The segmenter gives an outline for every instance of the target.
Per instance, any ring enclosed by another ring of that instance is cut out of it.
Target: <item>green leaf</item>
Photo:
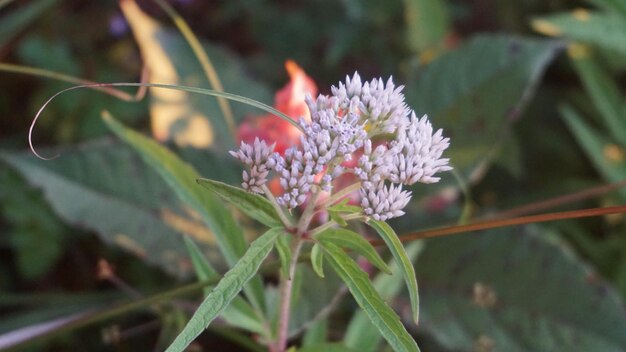
[[[367,316],[363,311],[359,311],[353,317],[347,327],[343,342],[349,347],[361,352],[373,352],[378,350],[378,347],[382,340],[382,336],[377,333],[377,329],[370,321]],[[396,298],[403,287],[404,279],[397,261],[394,260],[389,263],[393,275],[381,274],[377,275],[373,282],[374,287],[384,300],[388,302]],[[406,251],[409,258],[414,262],[425,246],[423,241],[414,241],[407,246]]]
[[[323,253],[318,243],[315,243],[311,251],[311,261],[312,267],[315,272],[320,278],[324,278],[323,259]]]
[[[622,0],[590,0],[591,2],[595,3],[596,6],[601,7],[607,10],[611,11],[615,11],[619,13],[626,19],[626,3]]]
[[[336,222],[339,226],[344,227],[348,225],[347,221],[337,212],[332,210],[328,210],[328,212],[330,219]]]
[[[418,346],[402,324],[398,315],[387,305],[374,288],[367,274],[360,269],[354,260],[347,255],[342,249],[330,243],[322,243],[322,247],[329,258],[329,262],[333,268],[345,283],[360,307],[363,309],[373,323],[395,351],[419,351]]]
[[[190,273],[179,265],[187,255],[177,227],[168,219],[176,218],[204,229],[198,235],[204,250],[211,250],[210,255],[219,257],[214,238],[201,224],[193,220],[180,206],[180,202],[158,174],[147,165],[127,146],[108,140],[84,144],[79,148],[63,151],[61,157],[53,161],[44,161],[33,158],[32,153],[0,152],[0,159],[18,172],[32,185],[42,190],[44,197],[61,219],[70,224],[95,233],[106,243],[123,249],[140,258],[150,265],[157,266],[174,275],[183,276]],[[57,154],[58,149],[48,153]]]
[[[269,338],[263,323],[252,307],[240,296],[236,296],[229,306],[223,311],[221,315],[228,324],[242,328]],[[219,278],[219,274],[211,265],[195,243],[187,237],[185,237],[185,243],[197,276],[199,281]],[[205,297],[209,295],[214,287],[205,287],[204,292]]]
[[[562,43],[553,41],[537,40],[501,35],[480,35],[474,37],[453,51],[445,54],[416,72],[414,79],[407,84],[406,98],[409,105],[416,108],[417,115],[428,114],[435,129],[443,128],[443,134],[451,139],[451,147],[443,154],[451,159],[451,163],[463,178],[475,180],[481,175],[480,170],[494,155],[508,125],[522,114],[524,108],[533,95],[540,79],[545,69],[563,47]],[[457,185],[451,174],[444,174],[440,186]],[[435,191],[438,187],[430,187]]]
[[[238,262],[226,273],[221,281],[217,284],[215,288],[205,299],[196,311],[188,323],[172,344],[168,348],[165,352],[182,352],[228,305],[237,295],[242,289],[245,283],[255,275],[264,260],[271,251],[278,236],[284,233],[282,229],[278,228],[269,230],[252,243],[248,249]]]
[[[307,329],[302,339],[302,347],[313,347],[317,345],[323,344],[327,341],[328,327],[328,318],[323,318],[313,323],[311,327]]]
[[[393,229],[386,223],[382,221],[370,220],[367,223],[378,232],[391,252],[395,260],[400,264],[400,268],[404,278],[410,297],[413,321],[417,324],[419,317],[419,299],[417,282],[415,274],[415,270],[402,244]]]
[[[339,203],[332,206],[328,208],[328,211],[331,211],[339,213],[348,213],[350,214],[355,213],[359,213],[363,212],[361,207],[347,204],[349,200],[345,199]]]
[[[415,52],[422,52],[426,50],[441,47],[450,26],[450,21],[445,1],[439,0],[405,0],[405,16],[407,28],[408,46]]]
[[[6,43],[17,35],[40,16],[48,10],[57,0],[40,0],[38,1],[34,1],[27,4],[7,15],[5,15],[0,23],[0,48],[4,47]]]
[[[276,247],[279,254],[279,258],[281,263],[281,271],[285,278],[289,276],[289,266],[291,262],[292,255],[291,251],[290,242],[291,238],[289,234],[282,233],[284,234],[279,237],[276,243]]]
[[[227,262],[231,266],[235,264],[245,251],[246,244],[241,227],[237,225],[228,209],[216,198],[208,192],[200,192],[196,180],[199,176],[193,167],[183,161],[166,148],[152,140],[132,130],[125,127],[109,115],[105,114],[102,119],[116,135],[134,148],[145,162],[154,168],[163,178],[181,200],[197,211],[202,219],[214,232],[219,247]],[[251,302],[259,311],[263,312],[265,300],[261,280],[257,279],[246,289],[246,293]]]
[[[602,174],[604,178],[611,182],[618,182],[624,179],[626,167],[626,162],[620,158],[609,157],[612,154],[605,152],[613,148],[620,148],[611,142],[608,137],[604,136],[587,124],[583,119],[578,112],[568,105],[559,106],[559,111],[563,116],[565,122],[597,170]],[[623,198],[626,198],[626,190],[622,188],[617,191]]]
[[[217,181],[201,178],[196,181],[204,187],[208,189],[226,201],[234,205],[243,212],[254,219],[269,227],[282,226],[281,222],[276,210],[272,205],[268,199],[260,195],[251,193],[239,188]]]
[[[359,234],[351,230],[339,228],[331,228],[316,235],[315,238],[323,242],[330,242],[336,245],[344,248],[348,248],[363,256],[376,267],[387,274],[392,274],[389,268],[376,251],[372,245]]]
[[[355,352],[356,350],[351,349],[347,347],[340,343],[320,343],[317,344],[306,346],[297,350],[297,352]]]
[[[623,40],[626,33],[626,20],[621,14],[613,13],[592,12],[585,10],[575,10],[572,12],[540,17],[537,17],[532,20],[532,27],[537,31],[543,34],[553,36],[561,36],[571,39],[601,46],[608,49],[616,50],[626,55],[626,41]]]
[[[581,79],[587,93],[592,99],[595,106],[603,119],[607,129],[614,139],[622,145],[626,145],[626,121],[622,107],[622,99],[620,91],[616,83],[609,74],[602,69],[586,47],[579,45],[572,45],[569,51],[572,62],[576,71]]]
[[[428,240],[426,249],[416,263],[424,305],[419,331],[426,332],[447,350],[468,350],[468,346],[475,346],[479,338],[492,342],[494,351],[593,351],[614,352],[623,351],[626,344],[626,316],[621,298],[563,243],[550,232],[537,226],[510,228]]]

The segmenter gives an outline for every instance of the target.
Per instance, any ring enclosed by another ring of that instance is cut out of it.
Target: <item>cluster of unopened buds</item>
[[[359,188],[360,202],[364,215],[382,221],[403,215],[403,208],[410,202],[411,192],[403,189],[404,185],[411,185],[417,182],[432,183],[440,181],[435,173],[451,170],[448,159],[442,157],[443,152],[449,145],[449,139],[442,137],[442,130],[434,131],[426,115],[420,118],[406,105],[401,86],[396,87],[390,78],[385,84],[381,78],[363,83],[357,73],[331,89],[332,95],[319,95],[315,100],[308,95],[306,101],[311,117],[310,121],[301,118],[299,122],[302,132],[299,146],[290,147],[281,155],[273,150],[275,145],[257,138],[252,144],[241,143],[240,149],[230,153],[248,167],[243,173],[243,188],[254,193],[269,193],[267,184],[270,171],[278,175],[283,192],[274,199],[280,206],[293,209],[307,202],[313,195],[324,192],[330,195],[335,192],[336,180],[343,174],[352,174]]]

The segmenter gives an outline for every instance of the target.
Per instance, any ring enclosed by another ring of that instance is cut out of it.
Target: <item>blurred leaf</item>
[[[405,6],[405,11],[404,11],[407,27],[408,45],[414,52],[421,53],[426,50],[431,49],[436,49],[442,46],[445,37],[449,29],[450,23],[445,1],[439,0],[404,0]]]
[[[162,141],[171,139],[179,145],[202,148],[211,147],[223,150],[234,146],[234,139],[223,117],[216,99],[199,96],[184,92],[151,88],[151,116],[153,133],[156,139]],[[196,57],[188,44],[178,32],[167,29],[142,12],[134,1],[125,1],[120,3],[123,11],[132,29],[150,73],[150,83],[175,84],[211,88]],[[235,93],[255,100],[271,102],[271,95],[267,89],[257,82],[247,77],[237,58],[231,54],[205,43],[204,48],[220,76],[226,92]],[[236,119],[241,120],[247,114],[258,112],[247,107],[238,104],[232,106]]]
[[[373,228],[384,241],[387,247],[390,251],[394,259],[400,264],[399,266],[402,273],[410,296],[412,316],[412,321],[417,324],[419,319],[419,300],[418,287],[415,274],[415,270],[403,246],[394,230],[384,221],[371,220],[366,223]]]
[[[577,44],[572,44],[568,50],[576,71],[582,80],[587,94],[591,97],[596,108],[599,112],[604,121],[606,128],[615,140],[623,146],[626,146],[626,116],[624,113],[621,94],[618,87],[612,78],[605,72],[591,55],[590,51],[587,47]],[[624,35],[626,38],[626,31]]]
[[[331,228],[316,235],[315,238],[323,242],[329,242],[340,247],[351,249],[368,260],[372,264],[382,271],[391,275],[391,271],[374,248],[368,241],[364,239],[362,235],[350,230],[339,228]]]
[[[615,11],[619,13],[626,18],[626,3],[622,0],[591,0],[589,1],[593,3],[597,6],[603,8],[607,10],[611,10]]]
[[[623,54],[626,54],[626,41],[623,39],[626,34],[626,18],[616,13],[610,13],[592,12],[587,10],[579,9],[571,12],[547,16],[537,17],[532,20],[532,28],[543,34],[551,36],[563,37],[592,44],[619,51]]]
[[[221,313],[243,288],[244,284],[252,278],[258,270],[261,264],[273,248],[276,238],[283,233],[283,229],[270,229],[251,244],[249,248],[246,252],[230,271],[226,273],[211,293],[205,299],[199,307],[183,330],[169,347],[166,351],[172,352],[177,351],[182,352],[211,322],[216,317]]]
[[[428,240],[426,249],[416,264],[424,307],[419,331],[430,333],[445,348],[456,351],[474,351],[482,346],[495,351],[623,351],[626,347],[626,315],[619,297],[579,260],[557,242],[546,239],[550,234],[537,227],[518,227]]]
[[[10,40],[22,31],[53,5],[58,0],[40,0],[38,1],[34,1],[4,16],[0,22],[0,48],[3,48],[7,43]]]
[[[153,140],[143,136],[139,133],[125,127],[108,114],[104,114],[103,118],[105,122],[116,135],[134,148],[145,162],[154,168],[183,202],[194,210],[213,231],[218,245],[228,264],[232,267],[245,252],[246,244],[242,229],[235,221],[228,209],[224,207],[218,199],[207,192],[199,192],[199,185],[194,181],[200,177],[193,167],[183,161],[170,151]],[[264,312],[264,302],[262,284],[259,278],[251,282],[251,285],[244,289],[251,302],[260,312]]]
[[[457,49],[442,56],[419,71],[414,82],[407,85],[406,97],[409,105],[417,108],[416,114],[429,114],[435,128],[443,128],[445,136],[450,137],[451,145],[444,155],[451,158],[451,163],[461,175],[474,181],[480,176],[481,167],[491,158],[508,125],[520,116],[527,102],[531,99],[543,71],[561,49],[562,45],[558,42],[537,40],[501,35],[480,35],[472,39]]]
[[[313,347],[317,345],[325,343],[327,341],[328,327],[328,319],[324,318],[317,321],[309,328],[306,331],[302,339],[302,347]]]
[[[617,182],[623,180],[626,176],[626,164],[624,146],[619,146],[611,142],[609,138],[601,134],[584,122],[583,117],[569,105],[563,105],[559,109],[566,123],[589,158],[598,171],[610,182]],[[623,198],[626,197],[626,189],[622,188],[617,191]]]
[[[315,272],[320,278],[324,278],[323,259],[323,252],[321,249],[320,245],[316,243],[313,247],[311,251],[311,261],[312,267]]]
[[[103,241],[119,246],[152,264],[159,266],[172,274],[182,275],[188,273],[182,261],[186,258],[185,250],[174,222],[170,219],[178,219],[190,224],[196,223],[182,212],[178,206],[178,202],[162,180],[128,148],[105,141],[84,145],[78,149],[64,151],[62,157],[53,161],[38,160],[29,152],[24,154],[4,152],[0,153],[0,158],[20,173],[32,185],[42,189],[45,198],[60,217],[69,223],[82,228],[95,231]],[[211,234],[205,230],[196,232],[203,244],[211,244],[214,240]]]
[[[344,338],[345,345],[352,348],[357,351],[366,352],[372,352],[376,351],[382,340],[382,336],[377,333],[377,328],[371,323],[364,311],[358,311],[349,322]],[[389,264],[391,269],[392,275],[382,274],[378,274],[373,282],[374,287],[385,301],[390,302],[394,300],[398,295],[403,287],[404,277],[401,272],[400,264],[394,258]],[[422,241],[416,241],[407,245],[406,252],[411,261],[414,262],[422,251],[424,242]]]
[[[333,268],[346,284],[357,302],[390,345],[396,351],[419,351],[418,346],[402,324],[398,316],[384,301],[374,288],[366,273],[362,271],[354,261],[340,248],[330,243],[323,243],[322,247],[327,255],[328,254],[329,262]]]
[[[275,209],[270,202],[264,197],[258,194],[254,194],[246,191],[240,188],[231,186],[221,182],[208,179],[201,178],[196,181],[201,185],[217,195],[223,200],[232,204],[249,216],[254,219],[269,227],[283,226]]]
[[[347,348],[347,347],[340,343],[320,343],[316,344],[307,346],[297,349],[297,352],[355,352],[355,350]]]

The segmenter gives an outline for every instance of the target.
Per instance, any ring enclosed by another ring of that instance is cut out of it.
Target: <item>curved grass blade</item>
[[[396,351],[419,351],[418,346],[401,322],[399,317],[384,301],[374,288],[367,274],[360,269],[355,261],[339,247],[331,243],[323,242],[322,247],[329,259],[329,263],[345,283],[357,302],[390,345]]]
[[[281,222],[276,210],[272,205],[269,200],[259,195],[248,192],[240,188],[229,185],[222,182],[212,180],[203,178],[198,178],[197,183],[219,196],[224,200],[231,203],[247,215],[256,220],[269,227],[281,226]]]
[[[376,251],[372,245],[359,234],[350,230],[341,228],[333,228],[324,231],[314,237],[323,242],[329,242],[341,247],[345,247],[353,250],[367,259],[371,263],[379,269],[387,274],[392,274],[389,268]]]
[[[255,275],[264,260],[271,251],[278,236],[282,234],[283,230],[279,228],[269,230],[252,243],[246,252],[230,271],[229,270],[215,288],[205,299],[194,314],[183,330],[174,341],[167,349],[166,352],[182,352],[228,305],[237,295],[242,289],[245,283]]]
[[[198,212],[206,224],[212,229],[217,241],[218,245],[228,264],[232,267],[246,251],[246,243],[242,229],[235,221],[228,209],[216,198],[208,192],[199,192],[195,180],[200,177],[194,168],[180,159],[171,151],[139,133],[127,128],[108,114],[103,114],[103,120],[116,135],[134,148],[145,161],[157,171],[175,192],[181,200]],[[260,313],[264,312],[265,303],[263,287],[260,279],[254,279],[245,291],[252,304]]]
[[[144,83],[100,83],[98,84],[92,84],[78,85],[61,90],[49,98],[40,108],[33,119],[29,128],[28,136],[29,146],[34,155],[43,160],[50,160],[59,156],[57,155],[50,157],[44,157],[37,153],[32,142],[32,135],[37,122],[42,113],[45,109],[54,99],[60,95],[73,90],[88,88],[95,89],[109,87],[151,87],[178,90],[211,96],[220,97],[239,102],[258,108],[276,116],[288,122],[297,128],[302,131],[302,127],[294,120],[285,114],[265,104],[239,95],[200,88],[176,85]]]
[[[417,325],[419,318],[419,301],[418,288],[415,271],[402,244],[393,229],[386,223],[382,221],[371,220],[366,223],[375,229],[384,241],[391,252],[394,258],[400,265],[401,271],[404,277],[409,293],[414,321]]]

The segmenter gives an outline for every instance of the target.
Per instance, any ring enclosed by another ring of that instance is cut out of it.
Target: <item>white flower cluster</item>
[[[390,78],[385,85],[381,79],[363,83],[357,73],[351,78],[347,77],[346,82],[331,88],[332,96],[321,95],[315,100],[308,96],[306,102],[311,113],[311,121],[299,120],[303,133],[300,147],[289,148],[283,156],[273,152],[274,145],[269,146],[264,142],[257,139],[252,146],[242,142],[240,151],[230,153],[243,162],[251,171],[243,173],[243,188],[253,192],[262,192],[261,187],[266,183],[269,170],[274,170],[279,176],[284,193],[275,199],[282,206],[293,208],[304,203],[311,192],[317,189],[332,192],[332,180],[345,172],[352,172],[361,182],[361,206],[365,214],[377,220],[385,220],[403,215],[402,209],[407,205],[412,193],[402,189],[403,185],[411,185],[417,182],[428,183],[438,182],[437,172],[451,170],[447,158],[440,158],[449,144],[449,139],[443,137],[441,129],[435,132],[426,115],[418,119],[413,111],[404,103],[403,86],[396,87]],[[341,163],[351,160],[353,154],[362,151],[362,155],[354,168],[343,167]],[[382,136],[393,136],[379,142],[375,147],[373,139]]]

